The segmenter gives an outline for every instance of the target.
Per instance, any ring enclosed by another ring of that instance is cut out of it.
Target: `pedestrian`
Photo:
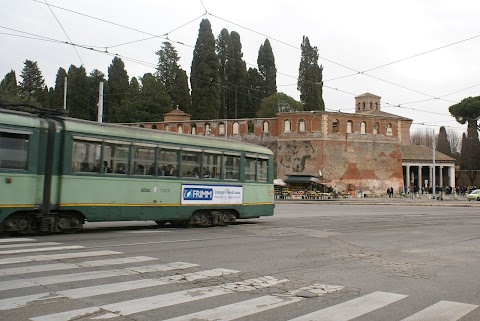
[[[387,192],[389,199],[391,196],[391,191],[390,187],[388,189],[387,187]]]

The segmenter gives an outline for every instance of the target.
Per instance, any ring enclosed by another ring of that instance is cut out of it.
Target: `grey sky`
[[[0,63],[0,78],[14,68],[18,81],[25,59],[37,61],[49,86],[54,86],[55,76],[59,66],[68,70],[70,63],[79,66],[83,63],[88,73],[95,67],[106,74],[114,54],[123,55],[129,77],[138,77],[147,72],[153,72],[157,59],[155,53],[166,39],[158,37],[166,34],[181,56],[181,67],[190,73],[193,48],[195,44],[201,19],[209,18],[215,37],[223,27],[240,34],[247,66],[255,66],[259,47],[268,36],[271,42],[276,61],[278,90],[299,99],[299,94],[296,88],[302,35],[308,36],[311,44],[319,48],[320,62],[324,67],[324,98],[327,110],[354,111],[354,96],[367,92],[382,96],[382,110],[414,119],[417,128],[464,128],[449,115],[448,107],[466,97],[480,95],[480,65],[477,60],[480,44],[480,3],[474,0],[445,1],[413,0],[396,1],[354,0],[319,1],[230,1],[208,0],[172,1],[98,1],[88,0],[76,1],[46,0],[73,43],[108,51],[110,55],[77,47],[78,55],[71,45],[15,37],[10,34],[29,36],[5,28],[10,28],[57,40],[69,41],[44,0],[3,1],[0,13],[0,46],[2,53]],[[444,46],[448,47],[364,73],[358,73]],[[54,5],[131,28],[127,29],[53,7]],[[125,43],[151,37],[152,39],[129,44]]]

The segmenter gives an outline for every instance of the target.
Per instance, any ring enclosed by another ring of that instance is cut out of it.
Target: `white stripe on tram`
[[[189,321],[193,320],[212,321],[226,321],[235,320],[239,318],[244,317],[293,303],[303,300],[303,298],[295,297],[265,296],[224,306],[178,317],[166,320],[164,321]]]
[[[107,313],[94,319],[104,319],[129,315],[161,308],[194,301],[223,295],[233,293],[236,291],[250,291],[283,283],[289,281],[285,279],[280,280],[270,276],[265,276],[240,282],[228,283],[216,286],[197,288],[188,290],[137,299],[110,304],[95,308],[82,309],[65,312],[58,314],[52,314],[31,318],[32,321],[67,321],[84,315],[87,313],[103,312]]]
[[[455,302],[447,301],[441,301],[403,320],[404,321],[416,321],[427,320],[444,321],[457,320],[461,318],[475,309],[479,307],[478,305],[467,304]]]
[[[24,249],[14,250],[10,250],[0,251],[0,255],[15,254],[27,253],[38,252],[54,251],[61,250],[66,250],[81,249],[86,248],[83,246],[76,245],[74,246],[62,246],[54,247],[38,248]]]
[[[74,253],[54,254],[42,255],[30,256],[26,256],[15,258],[10,258],[0,259],[0,265],[20,263],[43,261],[56,260],[78,258],[89,257],[102,256],[122,254],[122,252],[118,252],[114,251],[105,250],[103,251],[98,251],[84,252]]]
[[[10,248],[29,247],[43,246],[58,245],[62,243],[54,242],[40,242],[38,243],[22,243],[8,244],[0,245],[0,249]]]
[[[128,257],[124,258],[112,259],[89,261],[82,262],[76,263],[59,263],[40,265],[10,268],[0,269],[0,275],[6,276],[43,272],[52,271],[56,271],[68,269],[74,269],[86,267],[98,267],[102,266],[115,265],[144,262],[153,260],[157,260],[157,258],[142,256],[137,256],[135,257]]]
[[[162,265],[157,265],[146,267],[136,267],[111,270],[74,273],[26,279],[19,279],[0,282],[0,291],[2,291],[30,287],[64,283],[71,282],[89,280],[128,275],[133,275],[143,273],[138,271],[147,270],[150,272],[157,272],[184,269],[197,266],[199,265],[180,262],[175,262]]]
[[[313,312],[291,320],[289,321],[344,321],[356,318],[407,297],[406,295],[382,292],[373,292],[373,293],[351,300],[326,308]]]
[[[0,239],[0,243],[10,243],[23,242],[27,242],[36,241],[35,239],[25,238],[7,238],[5,239]]]
[[[240,272],[238,271],[223,269],[215,269],[210,270],[188,273],[181,275],[176,275],[155,279],[145,279],[130,281],[94,286],[61,291],[57,291],[53,297],[51,292],[41,293],[33,295],[4,299],[0,300],[0,311],[13,309],[25,306],[29,303],[40,299],[63,298],[77,299],[82,298],[115,293],[132,290],[177,283],[189,282],[202,279],[206,279]]]

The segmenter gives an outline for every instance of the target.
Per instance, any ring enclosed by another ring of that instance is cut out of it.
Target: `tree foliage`
[[[259,71],[255,68],[249,68],[247,74],[248,101],[247,107],[243,113],[244,117],[254,117],[257,113],[260,107],[261,102],[264,97],[264,92],[262,91],[263,79]]]
[[[164,86],[167,93],[171,98],[171,103],[167,107],[169,108],[174,107],[178,107],[187,112],[191,109],[191,99],[188,84],[188,78],[185,71],[181,69],[178,63],[180,58],[174,46],[169,42],[162,42],[162,48],[155,53],[159,56],[155,75],[157,78]]]
[[[261,44],[259,51],[257,61],[258,69],[263,79],[262,90],[265,98],[277,92],[276,78],[277,70],[275,64],[275,59],[272,48],[268,39],[267,38],[262,46]]]
[[[231,31],[230,36],[232,46],[233,56],[235,63],[233,74],[230,78],[229,81],[233,89],[228,92],[229,97],[228,100],[233,106],[230,110],[234,109],[229,113],[228,117],[233,118],[242,118],[251,117],[255,114],[248,113],[248,102],[247,75],[246,63],[243,58],[242,46],[240,36],[236,31]]]
[[[84,66],[77,67],[71,64],[67,75],[68,79],[67,98],[67,108],[70,117],[89,120],[93,120],[90,115],[94,114],[95,106],[90,105],[90,95],[91,95],[89,83]]]
[[[220,99],[220,106],[219,115],[223,115],[223,118],[227,118],[227,110],[230,111],[232,110],[233,104],[230,100],[229,92],[233,89],[232,81],[234,76],[235,68],[235,60],[233,51],[233,47],[228,30],[224,28],[221,31],[216,41],[216,49],[219,61]]]
[[[16,74],[15,71],[11,70],[10,72],[6,74],[4,78],[0,83],[0,101],[5,101],[16,102],[20,101],[20,98],[17,86]]]
[[[452,156],[452,152],[445,127],[441,125],[437,139],[437,143],[436,150],[446,155],[451,156]]]
[[[275,117],[276,114],[280,112],[286,112],[303,111],[303,105],[297,101],[293,98],[283,93],[275,93],[263,99],[262,99],[259,110],[257,112],[257,117],[266,118]]]
[[[219,117],[220,102],[219,81],[219,68],[218,57],[215,50],[215,42],[210,23],[208,19],[203,19],[200,25],[199,32],[193,55],[191,70],[191,82],[192,108],[191,113],[193,119],[215,119]]]
[[[454,118],[461,124],[468,123],[468,128],[473,127],[480,131],[480,127],[478,123],[480,119],[480,96],[476,97],[470,97],[463,99],[460,103],[453,105],[449,107],[449,111]]]
[[[54,109],[62,109],[64,105],[64,96],[65,82],[65,78],[67,78],[67,73],[65,69],[61,67],[60,67],[57,72],[56,77],[54,91],[52,101],[52,106],[50,106]],[[67,84],[67,91],[68,89],[68,82]]]
[[[26,59],[24,63],[24,67],[21,73],[22,82],[20,80],[19,87],[20,93],[27,101],[32,102],[37,102],[43,106],[46,104],[46,98],[44,94],[44,90],[45,82],[41,72],[38,66],[37,62]]]
[[[109,94],[108,99],[109,103],[105,111],[105,120],[109,122],[117,122],[117,114],[116,109],[120,108],[121,104],[123,100],[126,96],[128,92],[129,88],[129,78],[126,70],[124,62],[118,57],[114,57],[111,64],[108,68],[108,80]]]
[[[323,86],[322,79],[323,67],[318,65],[318,51],[317,47],[311,47],[308,37],[304,36],[301,46],[301,59],[299,69],[299,75],[297,84],[297,88],[300,92],[300,100],[304,105],[304,109],[308,111],[313,110],[325,110],[324,102],[322,96]]]

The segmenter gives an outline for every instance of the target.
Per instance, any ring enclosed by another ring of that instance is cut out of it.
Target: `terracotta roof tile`
[[[402,159],[403,161],[407,160],[411,160],[415,161],[420,160],[426,160],[431,161],[433,160],[432,149],[433,148],[425,146],[419,145],[401,145]],[[438,151],[435,151],[435,157],[436,161],[445,161],[454,162],[455,159]]]

